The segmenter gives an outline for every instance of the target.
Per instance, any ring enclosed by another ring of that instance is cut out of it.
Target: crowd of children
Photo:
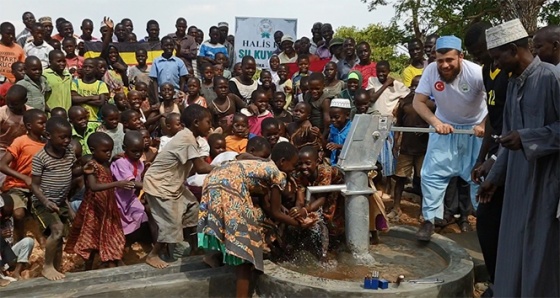
[[[53,23],[50,17],[26,25],[28,40],[23,49],[16,42],[14,25],[4,22],[0,26],[3,61],[10,61],[9,67],[0,68],[7,81],[0,86],[0,165],[2,192],[0,208],[1,246],[9,245],[16,256],[1,254],[0,273],[5,274],[14,262],[10,275],[17,279],[31,251],[23,226],[23,218],[30,213],[37,219],[47,239],[37,239],[45,249],[44,277],[51,280],[65,278],[60,269],[62,251],[79,255],[86,261],[86,269],[92,269],[96,255],[106,267],[122,265],[124,247],[139,240],[154,245],[145,262],[157,268],[163,268],[176,259],[202,248],[220,250],[223,254],[222,263],[242,266],[238,288],[242,290],[248,262],[261,271],[263,250],[287,249],[309,232],[319,258],[325,258],[327,250],[344,231],[344,199],[337,193],[314,195],[309,203],[305,199],[305,187],[343,183],[343,173],[335,167],[355,114],[394,115],[399,126],[428,127],[411,107],[418,75],[403,84],[391,77],[388,61],[370,61],[371,48],[367,42],[360,42],[350,57],[356,61],[351,68],[336,56],[342,44],[334,41],[330,24],[318,24],[325,34],[315,46],[317,53],[300,53],[295,60],[300,69],[290,77],[288,68],[276,54],[270,58],[270,69],[257,71],[254,57],[246,56],[238,63],[229,60],[228,49],[232,48],[220,27],[210,28],[208,41],[201,42],[201,31],[187,30],[195,36],[185,35],[186,21],[178,19],[184,30],[162,38],[151,29],[146,42],[160,42],[163,53],[148,66],[145,50],[136,50],[137,65],[126,66],[112,42],[114,30],[126,22],[116,24],[106,17],[102,23],[102,55],[97,58],[82,58],[82,40],[91,41],[91,30],[78,38],[70,31],[60,31],[62,42],[50,37]],[[388,218],[396,218],[401,214],[399,202],[405,183],[412,173],[418,177],[428,136],[404,133],[392,137],[380,157],[384,176],[396,176],[395,205]],[[369,229],[373,232],[387,229],[384,207],[378,207]],[[414,70],[424,66],[424,60],[416,52],[423,47],[419,40],[410,49]],[[319,59],[328,59],[323,72],[310,72],[309,63]],[[195,56],[181,46],[195,37],[199,54]],[[294,43],[290,36],[281,42],[284,51]],[[56,28],[73,25],[62,18]],[[85,19],[82,31],[94,24]],[[4,224],[13,220],[13,226],[9,232]],[[249,233],[234,233],[240,227]],[[268,229],[261,228],[266,217]],[[70,227],[67,234],[63,226],[68,223]],[[148,30],[158,23],[150,21]]]

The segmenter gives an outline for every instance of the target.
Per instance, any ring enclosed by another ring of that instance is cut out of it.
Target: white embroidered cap
[[[516,41],[524,38],[528,37],[528,33],[519,19],[514,19],[493,27],[486,30],[486,36],[487,48],[488,50],[502,46]]]
[[[335,98],[331,100],[330,107],[334,108],[351,109],[351,104],[349,99],[337,98]]]

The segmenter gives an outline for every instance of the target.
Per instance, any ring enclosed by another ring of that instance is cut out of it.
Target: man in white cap
[[[499,237],[494,290],[495,297],[560,297],[560,205],[560,71],[553,65],[541,61],[539,57],[534,58],[529,47],[528,35],[518,18],[486,30],[487,48],[497,67],[512,74],[507,90],[502,134],[496,138],[501,146],[495,163],[480,188],[478,198],[481,203],[490,201],[499,184],[505,186],[505,191]]]
[[[229,24],[226,22],[219,22],[217,26],[220,32],[220,43],[221,43],[226,47],[228,54],[228,66],[231,70],[233,68],[235,56],[234,45],[227,40],[228,35],[229,31]]]
[[[292,37],[288,35],[283,35],[280,44],[282,51],[278,56],[279,60],[280,60],[280,64],[291,63],[295,63],[297,60],[298,56],[294,48],[294,41]]]
[[[463,54],[461,40],[454,36],[442,36],[436,42],[436,61],[425,68],[413,101],[413,107],[422,118],[435,129],[436,133],[430,134],[427,151],[421,171],[421,180],[423,196],[422,207],[422,213],[425,220],[417,233],[417,240],[429,242],[434,229],[435,218],[443,219],[445,192],[451,178],[458,176],[470,184],[471,200],[476,208],[475,196],[478,188],[473,182],[470,173],[476,162],[482,141],[487,113],[486,102],[486,93],[483,81],[481,66],[463,59]],[[454,129],[474,130],[475,136],[464,134],[453,134]],[[434,97],[437,108],[434,114],[427,104],[430,96]]]

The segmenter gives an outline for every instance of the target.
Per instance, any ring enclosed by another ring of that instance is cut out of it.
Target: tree
[[[408,65],[409,57],[406,55],[396,53],[395,46],[403,43],[405,40],[404,30],[400,29],[396,25],[386,26],[378,24],[371,24],[364,28],[358,28],[354,26],[350,27],[341,27],[336,29],[335,37],[346,38],[354,38],[357,44],[362,41],[368,42],[372,50],[371,56],[373,61],[388,60],[393,71],[399,73]]]

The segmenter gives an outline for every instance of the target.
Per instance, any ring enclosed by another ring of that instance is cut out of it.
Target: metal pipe
[[[392,126],[389,130],[396,132],[404,132],[425,133],[436,133],[435,129],[434,128],[430,128],[410,127],[404,127]],[[454,129],[452,134],[474,134],[474,130],[470,129],[471,130],[463,129]]]
[[[372,191],[369,187],[369,182],[368,171],[349,171],[345,173],[346,191],[351,194],[347,196],[345,202],[345,218],[346,228],[345,230],[347,246],[353,254],[355,261],[359,263],[371,263],[374,259],[369,253],[369,202],[368,195],[362,194],[366,190]],[[353,191],[357,194],[352,194]]]
[[[307,187],[306,194],[306,202],[309,202],[312,194],[317,193],[337,192],[342,191],[346,189],[346,185],[344,184],[338,184],[334,185],[316,186],[311,186]]]

